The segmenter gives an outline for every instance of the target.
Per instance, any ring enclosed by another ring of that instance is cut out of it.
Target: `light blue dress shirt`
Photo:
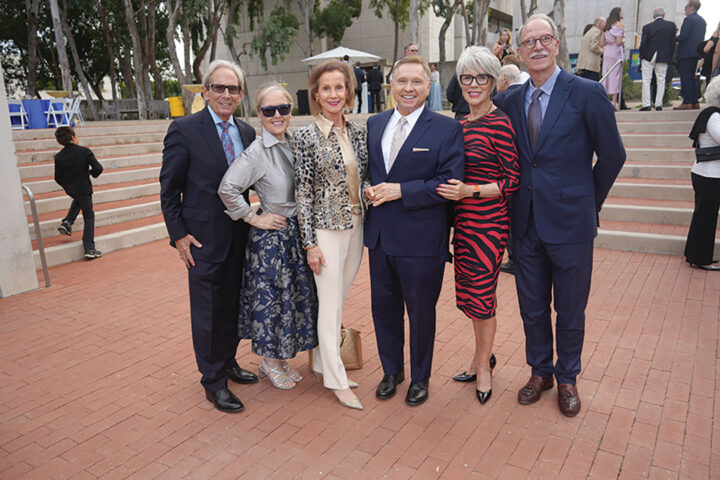
[[[228,131],[234,146],[234,152],[236,157],[245,150],[240,134],[239,129],[235,123],[233,115],[229,120],[230,125]],[[208,104],[208,109],[212,117],[218,133],[219,138],[222,140],[222,135],[223,129],[221,125],[223,121],[213,110]]]
[[[543,85],[539,88],[544,94],[540,96],[539,100],[542,112],[542,118],[544,119],[545,114],[549,104],[550,97],[558,76],[561,70],[557,65],[553,73]],[[524,108],[525,114],[527,119],[528,110],[532,100],[532,95],[534,91],[538,89],[533,84],[531,79],[530,81],[525,95]]]

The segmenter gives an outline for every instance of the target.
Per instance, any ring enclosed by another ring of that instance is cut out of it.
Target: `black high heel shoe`
[[[492,394],[492,388],[485,392],[481,391],[476,388],[476,395],[480,403],[483,405],[489,400]],[[491,371],[491,381],[492,379],[492,369]]]
[[[459,382],[467,383],[471,382],[476,381],[477,377],[476,374],[468,374],[466,371],[453,377],[452,380]],[[495,355],[491,353],[491,356],[489,360],[489,364],[491,371],[496,367],[497,361]]]

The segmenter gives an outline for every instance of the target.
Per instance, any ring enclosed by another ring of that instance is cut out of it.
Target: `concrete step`
[[[82,127],[75,127],[76,132],[81,141],[83,137],[88,136],[126,134],[138,133],[166,132],[171,120],[152,120],[136,121],[129,120],[123,121],[88,122]],[[54,129],[48,128],[46,129],[18,130],[13,130],[13,140],[54,139]]]
[[[652,165],[644,164],[626,163],[618,176],[622,178],[645,179],[667,179],[690,180],[690,172],[693,165]]]
[[[688,138],[687,134],[662,132],[661,134],[629,133],[622,134],[622,139],[626,148],[638,147],[647,148],[662,148],[666,147],[683,148],[692,148],[692,141]]]
[[[617,122],[648,123],[663,122],[694,122],[701,110],[677,111],[668,108],[661,111],[656,111],[642,112],[635,110],[627,110],[615,113]]]
[[[688,147],[684,148],[675,147],[653,148],[626,147],[627,158],[626,162],[636,163],[671,162],[680,162],[692,165],[695,160],[694,150]]]
[[[692,218],[693,208],[677,208],[662,206],[648,206],[628,205],[606,204],[603,207],[600,213],[601,224],[604,222],[623,222],[644,223],[668,225],[689,226]],[[720,218],[718,223],[720,226]]]
[[[76,131],[81,145],[88,147],[92,149],[97,146],[108,145],[128,144],[154,142],[162,142],[166,133],[165,131],[151,132],[144,131],[92,136],[80,131]],[[55,149],[59,150],[61,147],[57,142],[54,138],[41,139],[21,140],[15,140],[16,151],[20,152]]]
[[[657,135],[661,133],[672,133],[683,134],[687,137],[691,129],[694,122],[694,118],[693,121],[651,122],[634,122],[630,121],[624,122],[618,122],[618,127],[621,134],[638,133],[653,134]]]
[[[151,183],[101,190],[95,190],[93,197],[93,201],[94,205],[136,198],[158,194],[160,190],[159,182],[151,180]],[[36,208],[39,215],[49,212],[67,210],[72,200],[64,194],[48,198],[36,199]],[[26,215],[32,214],[29,202],[25,200],[25,207]]]
[[[103,159],[104,157],[123,156],[128,156],[152,153],[162,153],[163,145],[162,141],[154,142],[114,145],[98,146],[92,148],[93,152],[98,159]],[[49,150],[40,150],[21,152],[16,153],[19,166],[36,162],[44,162],[54,160],[54,156],[60,149],[53,149]]]
[[[96,248],[105,254],[113,251],[146,243],[167,237],[167,231],[163,222],[158,222],[94,237]],[[50,267],[78,260],[83,258],[84,251],[81,240],[50,246],[45,249],[46,261]],[[36,268],[42,268],[39,253],[37,249],[33,252]],[[93,261],[103,261],[101,258]]]
[[[153,201],[145,203],[133,205],[107,210],[95,211],[95,228],[113,224],[130,221],[161,214],[160,201]],[[63,213],[56,218],[45,220],[40,222],[40,229],[43,239],[61,235],[57,229],[66,212],[61,212]],[[73,235],[77,235],[81,236],[84,225],[82,214],[79,214],[73,226]],[[36,239],[35,228],[32,222],[28,225],[32,241]]]
[[[139,154],[130,156],[126,156],[105,158],[99,158],[98,160],[104,168],[104,172],[108,174],[110,170],[137,166],[160,165],[162,162],[162,153],[150,153],[148,154]],[[43,177],[54,176],[54,162],[45,162],[39,165],[31,164],[18,165],[21,180]]]
[[[617,250],[670,255],[683,255],[686,240],[686,236],[682,235],[670,235],[608,230],[600,228],[594,242],[594,246],[598,248],[605,248]],[[715,259],[720,253],[720,240],[716,240],[715,244],[714,253]]]
[[[611,197],[643,198],[648,199],[662,199],[669,200],[690,201],[694,201],[694,194],[691,185],[678,185],[616,182],[611,189],[609,195]]]
[[[154,179],[158,179],[160,171],[160,166],[131,169],[117,171],[105,172],[99,177],[92,180],[93,185],[106,185],[124,182],[131,182],[141,180]],[[34,181],[24,182],[31,190],[35,194],[50,192],[60,191],[61,187],[52,179],[46,179]]]

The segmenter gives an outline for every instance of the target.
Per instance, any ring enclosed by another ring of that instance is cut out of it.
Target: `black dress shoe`
[[[389,399],[393,397],[396,393],[396,386],[404,381],[404,372],[400,372],[399,374],[395,375],[385,375],[379,384],[376,390],[376,397],[379,399]]]
[[[708,271],[716,271],[720,270],[720,266],[714,265],[712,264],[706,265],[692,264],[691,262],[691,267],[695,268],[695,267]]]
[[[459,382],[474,382],[477,378],[476,374],[468,374],[466,371],[453,377],[452,380]],[[489,360],[489,364],[491,371],[496,367],[497,361],[495,355],[491,353],[491,356]]]
[[[655,106],[655,110],[657,111],[661,111],[664,109],[660,106],[656,107]]]
[[[236,366],[226,370],[227,377],[236,383],[243,384],[250,384],[258,382],[258,378],[255,374],[236,365]]]
[[[228,413],[236,413],[241,411],[245,408],[242,403],[227,387],[222,390],[215,392],[206,391],[206,399],[212,402],[217,410]]]
[[[407,393],[405,401],[408,405],[413,406],[417,406],[425,402],[428,398],[428,382],[411,382],[410,386]]]
[[[649,106],[645,106],[647,107],[643,107],[638,110],[640,111],[651,111],[651,107]]]

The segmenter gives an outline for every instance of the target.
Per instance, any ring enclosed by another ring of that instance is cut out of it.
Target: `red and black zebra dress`
[[[459,309],[473,320],[483,320],[495,316],[496,306],[496,289],[499,271],[510,229],[510,196],[519,186],[519,171],[516,135],[509,118],[497,108],[492,112],[476,120],[462,120],[465,145],[465,183],[473,185],[497,182],[501,193],[500,197],[475,199],[470,197],[457,202],[455,209],[454,242],[456,302]]]

